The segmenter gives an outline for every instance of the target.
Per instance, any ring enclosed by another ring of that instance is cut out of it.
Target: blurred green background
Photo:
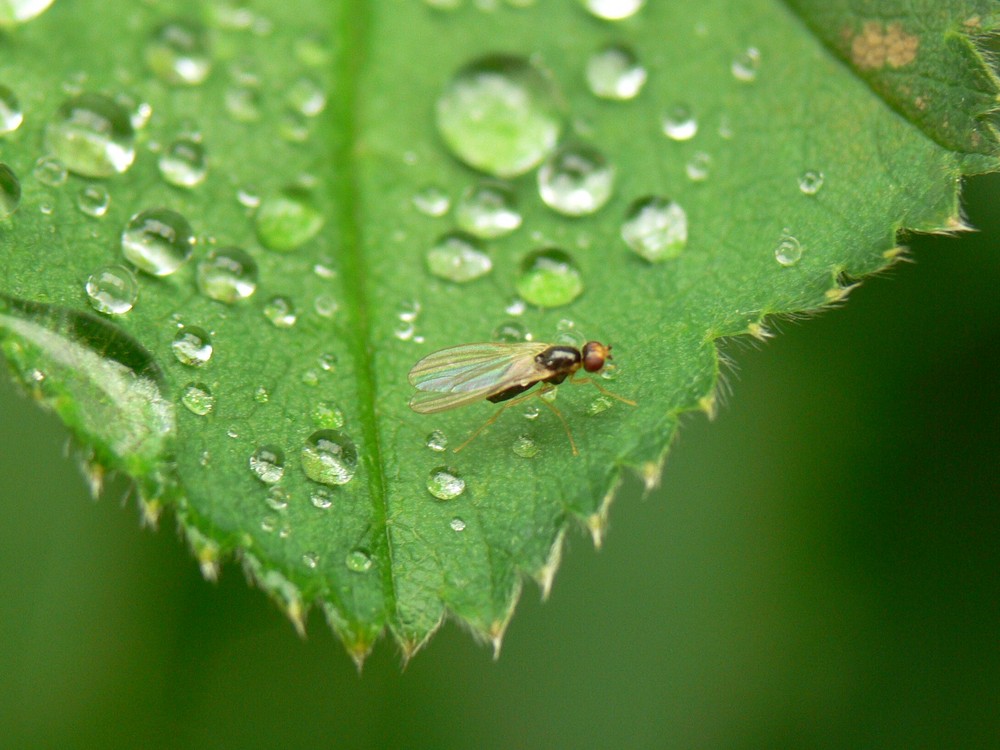
[[[535,585],[527,585],[499,662],[455,625],[447,625],[403,673],[393,644],[380,643],[361,677],[319,617],[312,617],[306,642],[232,564],[217,585],[206,583],[166,517],[158,534],[139,530],[134,502],[119,506],[128,483],[113,481],[104,500],[90,502],[58,422],[0,384],[0,461],[5,519],[0,526],[0,748],[425,747],[429,748],[780,747],[1000,747],[1000,293],[1000,177],[969,180],[966,209],[978,235],[912,238],[913,259],[856,290],[845,308],[802,322],[781,322],[782,335],[761,348],[730,341],[725,350],[738,366],[728,377],[732,392],[714,424],[692,415],[672,452],[661,489],[643,500],[633,480],[614,506],[607,546],[597,554],[582,533],[573,535],[549,602],[541,604]]]

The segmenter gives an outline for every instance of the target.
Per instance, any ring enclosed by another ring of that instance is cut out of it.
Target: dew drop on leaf
[[[498,325],[492,332],[492,340],[497,342],[512,343],[521,342],[531,340],[524,325],[517,321],[507,321]]]
[[[613,407],[614,403],[613,399],[603,394],[601,394],[593,399],[587,406],[585,412],[589,416],[595,416]]]
[[[23,123],[23,111],[17,96],[11,89],[0,83],[0,136],[13,132]]]
[[[760,51],[755,47],[748,47],[747,49],[736,56],[731,63],[731,72],[735,79],[739,81],[748,83],[756,80],[761,58]]]
[[[215,398],[206,384],[198,383],[189,383],[184,389],[181,399],[184,406],[193,414],[200,416],[204,416],[208,414],[213,410],[215,403]]]
[[[474,237],[460,232],[453,232],[440,237],[427,253],[426,258],[428,269],[432,275],[450,281],[462,283],[477,279],[489,273],[492,269],[492,262]]]
[[[286,101],[296,112],[306,117],[314,117],[318,115],[326,108],[327,98],[323,89],[317,82],[310,78],[300,78],[291,85],[286,95]]]
[[[98,312],[106,314],[122,315],[132,310],[139,292],[139,285],[135,275],[129,268],[121,265],[110,265],[99,269],[90,274],[85,285],[85,289],[90,305]]]
[[[159,158],[158,163],[160,174],[166,182],[177,187],[192,188],[201,184],[207,176],[207,161],[204,146],[195,139],[188,137],[180,137],[173,141],[162,153]]]
[[[21,198],[21,185],[19,180],[11,168],[6,164],[0,162],[0,220],[6,219],[18,208]]]
[[[247,252],[237,247],[228,247],[215,250],[197,264],[196,282],[201,293],[212,299],[226,303],[231,303],[248,298],[253,295],[257,287],[258,271],[257,264]]]
[[[452,530],[456,532],[461,532],[465,530],[466,524],[464,520],[458,517],[450,519],[449,525]]]
[[[213,346],[209,333],[197,326],[187,326],[178,330],[171,344],[171,348],[177,360],[182,364],[193,367],[199,367],[204,365],[211,359],[213,352]]]
[[[578,297],[584,289],[582,276],[577,265],[570,255],[561,249],[547,248],[530,253],[522,262],[516,284],[519,295],[529,303],[541,307],[556,307],[568,304]]]
[[[318,565],[319,561],[319,557],[317,553],[313,552],[307,552],[303,554],[302,559],[303,563],[310,569],[315,569]]]
[[[333,503],[333,496],[330,490],[320,487],[312,490],[310,494],[310,501],[313,506],[319,509],[324,510],[329,509]]]
[[[35,164],[33,170],[33,177],[40,183],[49,187],[60,187],[66,183],[68,176],[68,172],[64,164],[54,157],[46,156],[38,159]]]
[[[344,425],[345,421],[344,414],[337,404],[331,401],[320,401],[313,406],[310,413],[311,419],[314,425],[320,428],[329,429],[339,429]]]
[[[324,225],[324,217],[314,204],[310,193],[302,187],[289,187],[279,193],[264,199],[261,203],[255,218],[257,236],[264,246],[272,250],[287,252],[296,249],[315,236]]]
[[[70,171],[86,177],[107,177],[126,172],[135,160],[134,138],[134,130],[127,112],[111,98],[102,94],[85,93],[67,100],[57,111],[45,129],[45,147]]]
[[[435,452],[443,452],[447,449],[448,441],[446,434],[440,430],[434,430],[426,437],[426,447]]]
[[[257,448],[249,459],[249,466],[253,474],[262,482],[266,484],[274,484],[281,480],[284,474],[284,452],[279,448],[268,445],[264,445]]]
[[[485,239],[497,238],[511,233],[521,226],[522,217],[517,208],[515,195],[509,187],[500,183],[492,182],[483,182],[469,188],[463,195],[456,206],[455,221],[459,228],[478,238]]]
[[[426,485],[431,495],[440,500],[450,500],[456,498],[464,492],[466,484],[456,470],[442,466],[434,469],[429,473]]]
[[[605,47],[591,55],[586,64],[586,78],[589,89],[593,95],[603,99],[622,101],[634,99],[641,91],[647,79],[647,71],[639,62],[635,54],[630,48],[616,44]]]
[[[207,33],[204,27],[197,23],[179,19],[170,21],[157,28],[150,37],[146,47],[146,61],[152,71],[162,80],[168,84],[193,86],[202,83],[209,75],[212,65]]]
[[[81,212],[94,218],[101,218],[106,215],[110,205],[110,194],[105,186],[98,184],[90,184],[81,188],[77,196],[77,206]]]
[[[606,204],[612,194],[614,178],[614,169],[606,160],[602,153],[590,146],[580,145],[571,145],[559,149],[544,162],[538,172],[538,187],[540,196],[545,204],[557,212],[569,216],[580,216],[594,213]]]
[[[123,231],[121,242],[124,257],[139,269],[155,276],[167,276],[178,270],[190,256],[196,241],[193,230],[188,222],[181,214],[167,208],[155,208],[138,213],[131,218]]]
[[[801,259],[803,251],[799,240],[786,230],[782,236],[774,250],[774,257],[781,266],[786,267],[794,266]]]
[[[671,107],[662,118],[662,128],[665,135],[675,141],[687,141],[694,137],[698,130],[698,123],[690,109],[685,104],[678,104]]]
[[[372,568],[373,562],[369,554],[360,549],[356,549],[349,552],[345,559],[345,563],[349,571],[359,573],[366,573]]]
[[[324,429],[315,432],[307,439],[301,453],[302,465],[307,476],[312,480],[319,483],[334,486],[347,484],[354,476],[357,470],[358,458],[356,447],[353,441],[345,434],[336,430]]]
[[[276,484],[268,488],[265,501],[269,508],[276,511],[281,511],[286,510],[289,504],[289,495],[287,491],[279,485]]]
[[[804,195],[811,196],[815,195],[822,189],[824,182],[824,176],[822,172],[814,170],[810,170],[805,172],[799,177],[798,182],[799,189]]]
[[[445,215],[450,209],[451,205],[451,201],[447,193],[442,189],[434,184],[423,188],[413,195],[412,199],[412,203],[419,212],[429,217],[440,217]]]
[[[295,311],[294,305],[290,299],[279,295],[272,298],[265,303],[263,310],[265,316],[276,328],[290,328],[294,326],[297,320],[297,315]]]
[[[581,0],[584,7],[595,17],[605,20],[620,20],[628,18],[637,13],[645,3],[645,0]]]
[[[3,0],[0,4],[0,27],[23,23],[41,14],[52,4],[53,0]]]
[[[652,196],[636,200],[629,208],[621,228],[621,236],[631,249],[650,262],[658,262],[678,256],[686,246],[688,238],[688,227],[686,211],[677,203],[663,197]]]
[[[540,449],[535,441],[527,435],[521,435],[512,443],[512,452],[519,457],[527,459],[533,458],[538,455]]]
[[[711,156],[707,153],[699,150],[692,155],[685,165],[685,172],[690,181],[699,182],[706,180],[709,176],[711,161]]]

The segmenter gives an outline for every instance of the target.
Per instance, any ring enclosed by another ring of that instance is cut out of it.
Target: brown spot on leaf
[[[915,59],[919,45],[919,37],[905,32],[899,21],[884,25],[876,21],[865,22],[860,32],[855,35],[851,41],[851,60],[859,69],[866,70],[880,69],[885,67],[900,68],[910,63]]]

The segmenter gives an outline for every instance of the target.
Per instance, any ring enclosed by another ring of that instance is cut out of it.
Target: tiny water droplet
[[[264,306],[263,311],[266,318],[277,328],[290,328],[294,326],[297,320],[297,316],[293,304],[289,298],[280,295],[271,298]]]
[[[803,251],[800,243],[798,239],[789,233],[786,229],[774,251],[774,257],[781,266],[786,267],[794,266],[801,259]]]
[[[153,112],[152,106],[149,102],[138,99],[127,93],[121,92],[114,96],[115,101],[126,111],[129,113],[129,118],[134,130],[138,131],[144,129],[148,124],[152,116]]]
[[[305,143],[310,138],[310,126],[308,120],[298,112],[286,112],[282,116],[279,122],[279,132],[283,139],[290,143]]]
[[[524,300],[518,297],[511,300],[511,301],[505,308],[506,313],[513,316],[519,316],[523,315],[527,308]]]
[[[311,417],[313,424],[320,428],[329,429],[339,429],[345,424],[345,418],[343,412],[334,402],[326,401],[322,401],[315,404],[311,411]]]
[[[13,170],[6,164],[0,162],[0,220],[6,219],[9,216],[17,209],[20,203],[22,190],[20,182]]]
[[[590,56],[586,68],[586,79],[591,93],[600,98],[609,100],[624,101],[634,99],[641,91],[647,79],[647,72],[631,49],[622,45],[614,44],[603,48]]]
[[[810,170],[803,173],[799,178],[798,183],[800,190],[804,195],[811,196],[816,195],[824,185],[824,175],[821,171]]]
[[[120,265],[109,265],[94,271],[88,278],[85,288],[89,303],[99,313],[121,315],[131,311],[138,297],[139,285],[135,275],[130,269]]]
[[[181,399],[184,406],[192,413],[198,416],[204,416],[208,414],[213,410],[215,403],[215,398],[208,387],[201,383],[189,383],[184,389]]]
[[[318,115],[325,109],[327,102],[326,94],[321,86],[315,81],[309,78],[301,78],[293,82],[286,95],[286,101],[296,112],[306,117],[314,117]]]
[[[329,509],[333,504],[333,496],[330,490],[320,487],[312,490],[310,494],[310,500],[313,506],[319,509],[324,510]]]
[[[637,13],[645,5],[645,0],[581,0],[584,7],[595,17],[605,20],[620,20],[628,18]]]
[[[663,117],[662,126],[664,134],[669,138],[676,141],[684,141],[689,140],[695,136],[698,130],[698,123],[692,112],[686,105],[679,104],[671,107]]]
[[[436,104],[436,123],[442,138],[454,155],[469,166],[499,177],[513,177],[526,172],[541,162],[556,146],[563,126],[560,98],[549,77],[524,57],[497,55],[475,60],[459,70],[447,85]]]
[[[456,208],[455,221],[459,228],[480,239],[491,239],[507,235],[519,228],[523,219],[517,208],[515,193],[508,187],[497,182],[483,182],[469,188],[463,195]]]
[[[463,519],[456,517],[449,522],[450,528],[456,532],[460,532],[464,531],[466,527],[466,523]]]
[[[512,445],[512,452],[519,457],[527,459],[533,458],[538,455],[540,450],[538,445],[533,439],[526,435],[520,435]]]
[[[211,299],[230,304],[248,298],[253,295],[257,287],[258,271],[257,264],[247,252],[237,247],[228,247],[214,250],[197,264],[196,280],[200,292]]]
[[[561,249],[547,248],[530,253],[521,263],[520,272],[516,283],[518,294],[530,304],[540,307],[556,307],[569,304],[581,294],[584,288],[582,276],[578,267],[570,255]]]
[[[257,236],[266,247],[272,250],[286,252],[296,249],[315,236],[323,226],[325,221],[323,215],[315,205],[310,193],[302,187],[291,187],[262,201],[255,218]]]
[[[212,65],[207,33],[204,27],[194,22],[179,19],[167,22],[155,30],[146,46],[146,61],[150,68],[160,79],[169,84],[193,86],[202,83],[209,75]]]
[[[303,563],[310,569],[315,569],[318,565],[319,561],[319,557],[317,553],[313,552],[307,552],[303,554],[302,559]]]
[[[85,93],[65,101],[45,129],[45,147],[72,172],[87,177],[107,177],[126,172],[135,160],[134,138],[135,134],[128,113],[110,97],[101,94]]]
[[[330,294],[325,293],[321,293],[314,298],[313,303],[313,307],[315,311],[320,317],[327,318],[332,318],[340,308],[339,304],[335,297]]]
[[[260,481],[266,484],[274,484],[281,480],[284,474],[284,452],[279,448],[268,445],[264,445],[257,448],[249,459],[249,465],[252,472]]]
[[[369,554],[360,549],[356,549],[347,554],[345,560],[345,564],[350,571],[358,573],[366,573],[372,568],[373,562]]]
[[[270,394],[268,390],[265,386],[261,385],[255,389],[253,396],[254,400],[258,403],[264,404],[269,402],[270,398]]]
[[[19,101],[15,93],[9,88],[0,83],[0,136],[17,130],[23,121],[23,112]]]
[[[738,81],[745,82],[752,82],[756,79],[760,65],[761,57],[760,51],[755,47],[748,47],[747,49],[736,56],[731,63],[731,73]]]
[[[110,205],[110,194],[105,186],[98,184],[90,184],[83,187],[77,195],[77,206],[81,212],[94,218],[101,218],[106,215]]]
[[[302,374],[301,381],[306,386],[315,387],[319,385],[319,375],[317,371],[312,369],[308,369]]]
[[[278,523],[278,519],[272,516],[265,516],[261,521],[261,530],[267,533],[273,533]]]
[[[453,232],[440,237],[437,241],[427,252],[426,261],[431,274],[440,278],[459,283],[475,280],[489,273],[492,269],[492,262],[474,237],[460,232]]]
[[[438,186],[432,185],[426,187],[415,193],[412,198],[412,202],[415,208],[421,213],[430,217],[442,217],[450,210],[451,204],[451,199],[445,191]]]
[[[693,181],[697,182],[706,180],[708,178],[711,164],[711,156],[705,152],[699,151],[694,153],[685,165],[685,171],[688,178]]]
[[[204,365],[212,358],[213,348],[210,335],[203,329],[196,326],[188,326],[178,330],[172,342],[171,347],[176,358],[182,364],[193,367],[199,367]]]
[[[318,359],[318,363],[321,369],[327,372],[335,371],[338,360],[335,354],[328,352],[319,355]]]
[[[354,476],[357,470],[358,458],[356,447],[353,441],[345,434],[336,430],[325,429],[314,432],[306,441],[301,453],[302,464],[307,476],[314,481],[331,486],[347,484]]]
[[[158,164],[160,174],[166,182],[177,187],[192,188],[201,184],[206,179],[208,166],[204,146],[195,139],[188,137],[180,137],[172,142],[159,157]]]
[[[45,156],[38,159],[35,164],[33,171],[34,178],[40,183],[49,187],[60,187],[66,183],[68,176],[68,171],[63,163],[54,157]]]
[[[523,342],[530,340],[525,327],[519,321],[507,321],[498,325],[492,332],[492,340],[500,342],[509,343]]]
[[[603,394],[601,394],[593,399],[588,405],[585,412],[589,416],[595,416],[613,407],[614,403],[613,399]]]
[[[614,178],[614,169],[597,149],[583,145],[572,145],[560,148],[545,161],[538,172],[538,189],[543,202],[558,213],[569,216],[580,216],[594,213],[606,204],[612,194]]]
[[[466,484],[456,470],[442,466],[431,471],[428,477],[426,485],[429,492],[436,498],[440,500],[450,500],[456,498],[464,492]]]
[[[443,431],[439,430],[435,430],[426,437],[426,447],[435,452],[443,452],[447,449],[448,441],[447,437]]]
[[[621,229],[621,235],[630,248],[650,262],[658,262],[678,256],[686,246],[688,237],[687,215],[683,208],[675,202],[658,196],[651,196],[637,200],[630,206]]]
[[[194,232],[187,220],[180,213],[164,208],[155,208],[138,213],[131,218],[123,231],[121,241],[124,258],[141,270],[155,276],[167,276],[178,270],[189,258],[196,243]]]
[[[278,511],[282,511],[287,509],[289,502],[289,495],[287,491],[280,486],[275,485],[269,488],[265,500],[266,504],[273,510]]]

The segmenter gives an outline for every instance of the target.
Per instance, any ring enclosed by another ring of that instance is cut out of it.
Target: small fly
[[[445,411],[485,399],[495,403],[506,402],[491,418],[474,432],[455,452],[465,447],[508,408],[529,398],[539,396],[572,377],[582,368],[589,373],[598,373],[611,358],[611,346],[590,340],[580,349],[572,346],[533,342],[504,343],[496,342],[465,344],[440,350],[425,357],[415,364],[409,373],[409,381],[419,392],[410,399],[410,407],[418,413],[427,414]],[[546,399],[541,400],[558,417],[565,429],[574,455],[579,455],[573,436],[563,415]],[[569,381],[576,383],[591,382],[601,393],[635,407],[635,402],[609,392],[591,378],[583,378]],[[531,393],[524,393],[540,383],[541,389]]]

